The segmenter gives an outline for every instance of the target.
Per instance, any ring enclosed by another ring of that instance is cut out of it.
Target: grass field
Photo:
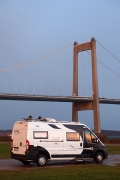
[[[41,180],[90,180],[88,179],[95,180],[119,180],[120,178],[120,165],[116,166],[108,166],[100,164],[95,164],[89,165],[91,164],[86,164],[78,165],[78,164],[76,165],[60,167],[37,167],[33,169],[11,170],[0,170],[0,180]]]
[[[109,155],[112,154],[120,154],[120,145],[106,145],[107,151],[108,149],[108,153]]]
[[[3,159],[10,158],[10,153],[11,143],[9,142],[1,142],[0,145],[0,159]]]
[[[25,169],[21,168],[18,170],[0,170],[0,180],[25,180],[39,180],[37,179],[44,180],[79,180],[77,179],[84,180],[90,180],[88,179],[97,180],[116,180],[120,179],[120,165],[114,166],[109,166],[101,164],[97,164],[77,163],[75,165],[60,167],[56,166],[52,167],[48,166],[42,167],[29,168]],[[10,158],[10,143],[0,143],[0,158],[2,159],[6,158]],[[114,145],[115,146],[110,145],[108,146],[106,146],[109,154],[120,154],[120,146]]]

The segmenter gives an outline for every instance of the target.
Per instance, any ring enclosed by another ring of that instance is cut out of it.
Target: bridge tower
[[[93,110],[94,118],[94,132],[97,133],[101,133],[100,124],[100,116],[99,103],[98,86],[97,70],[96,53],[96,42],[94,38],[93,39],[92,37],[91,42],[84,43],[82,44],[78,44],[76,41],[74,44],[74,49],[73,66],[73,96],[78,96],[78,53],[84,51],[91,50],[91,54],[92,74],[92,89],[93,95],[92,93],[93,98],[93,102],[73,102],[72,105],[72,121],[77,122],[78,122],[78,111],[85,110]]]

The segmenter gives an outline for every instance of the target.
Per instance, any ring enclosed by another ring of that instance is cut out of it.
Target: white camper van
[[[59,122],[54,119],[48,118],[40,119],[42,118],[34,119],[30,116],[29,118],[25,119],[22,121],[17,121],[14,125],[12,133],[11,146],[11,158],[21,161],[24,164],[28,164],[32,162],[36,163],[38,166],[42,166],[46,165],[47,161],[50,160],[89,160],[93,160],[97,163],[102,163],[103,160],[107,158],[108,154],[104,144],[100,141],[98,137],[84,124],[83,124],[76,122],[67,122],[63,121]]]

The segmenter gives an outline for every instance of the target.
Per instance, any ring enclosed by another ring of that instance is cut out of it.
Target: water
[[[111,139],[112,138],[120,138],[120,136],[108,136],[106,137]]]

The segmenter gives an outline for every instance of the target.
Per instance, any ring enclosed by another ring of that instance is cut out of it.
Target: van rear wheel
[[[41,154],[42,155],[39,155],[36,162],[38,166],[45,166],[47,163],[47,157],[45,155]]]
[[[98,163],[102,163],[104,158],[103,159],[103,154],[101,152],[97,152],[99,153],[96,153],[95,158],[95,162]]]

